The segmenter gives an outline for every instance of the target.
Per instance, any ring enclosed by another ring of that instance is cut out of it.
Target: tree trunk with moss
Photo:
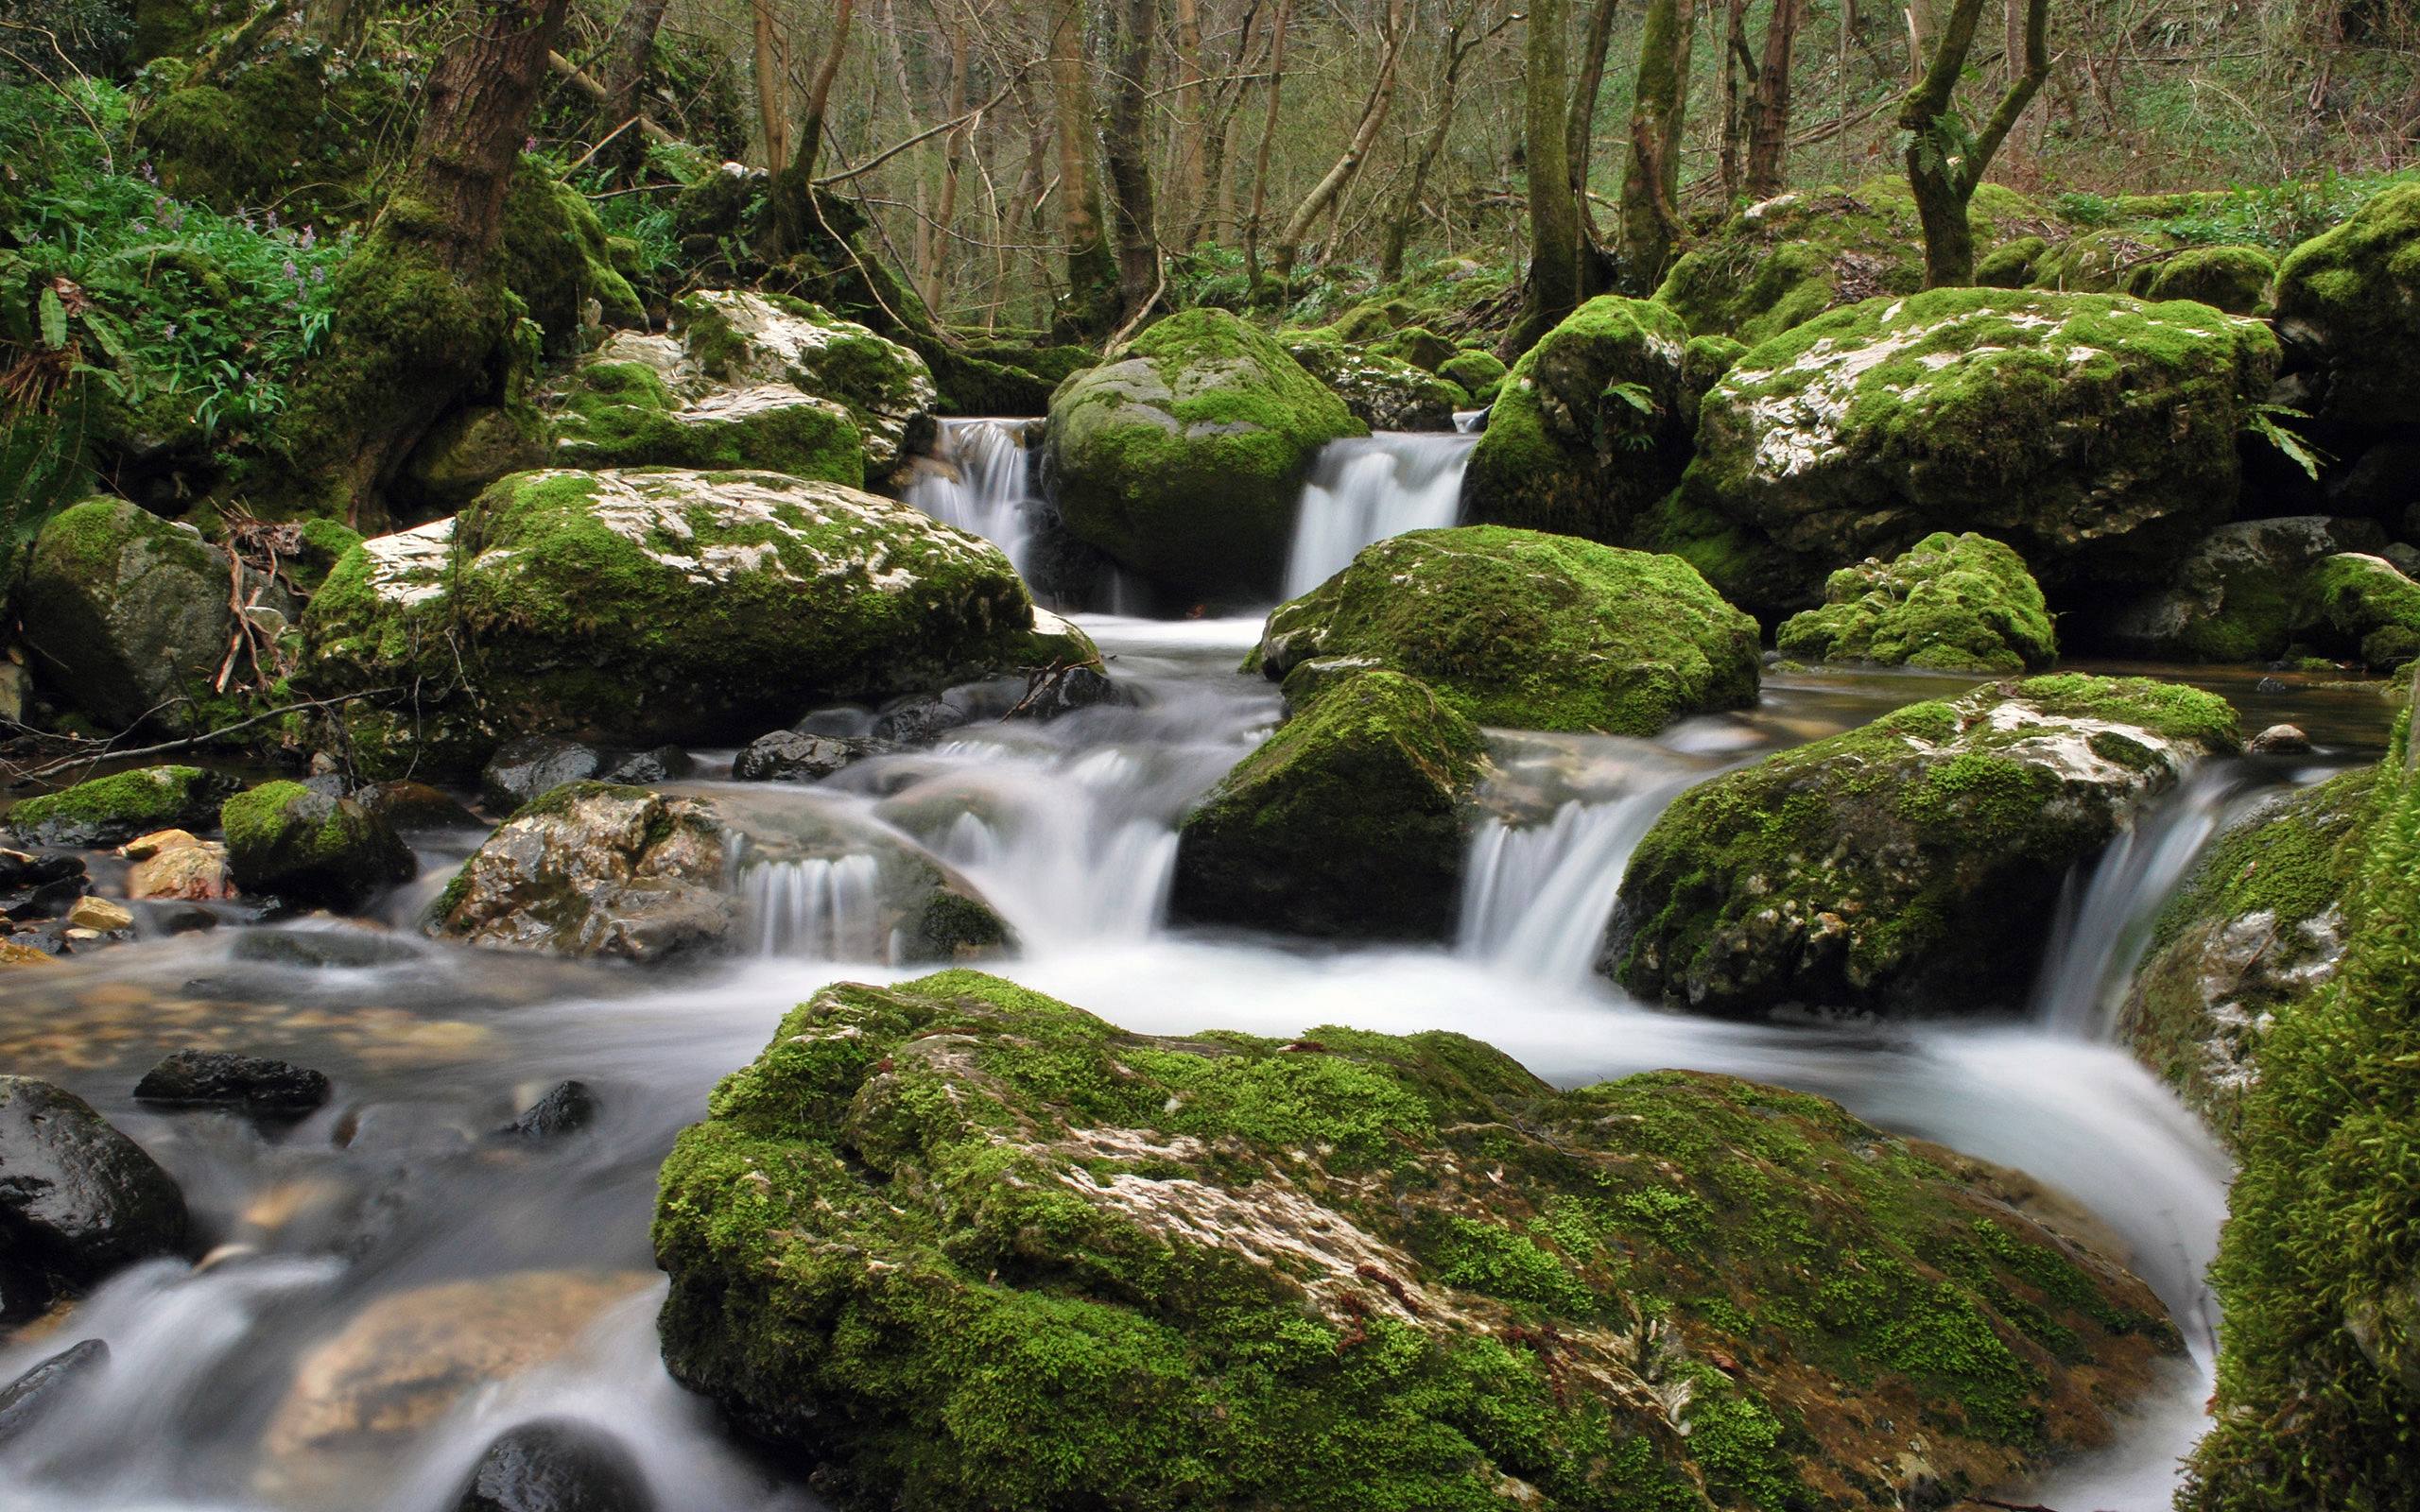
[[[1958,0],[1939,29],[1925,71],[1902,100],[1897,123],[1908,135],[1905,162],[1925,240],[1927,287],[1970,284],[1976,256],[1967,208],[1995,154],[2049,74],[2047,30],[2048,0],[2029,0],[2026,19],[2024,71],[2012,79],[1982,130],[1969,138],[1959,122],[1954,100],[1979,23],[1984,0]]]
[[[838,0],[834,9],[832,36],[808,90],[793,146],[786,159],[776,154],[769,198],[774,221],[774,245],[768,249],[769,262],[796,252],[820,236],[829,239],[815,196],[814,178],[830,93],[850,43],[855,0]],[[769,132],[779,115],[777,105],[769,107]],[[778,51],[786,59],[786,45]]]
[[[1791,73],[1795,44],[1804,11],[1804,0],[1774,0],[1764,41],[1763,53],[1749,103],[1748,150],[1745,187],[1750,198],[1760,200],[1781,193],[1785,183],[1791,95]]]
[[[1120,18],[1117,57],[1105,141],[1105,155],[1115,225],[1118,319],[1121,325],[1133,321],[1157,296],[1160,286],[1160,266],[1148,131],[1149,77],[1159,0],[1125,0]]]
[[[1576,307],[1579,301],[1581,217],[1569,166],[1565,0],[1537,0],[1528,8],[1524,51],[1524,146],[1530,226],[1531,250],[1522,312],[1502,345],[1507,359],[1519,354]]]
[[[1099,336],[1113,328],[1117,306],[1118,266],[1104,233],[1081,0],[1049,0],[1046,15],[1047,49],[1060,163],[1061,238],[1063,244],[1068,286],[1061,322],[1072,334]]]
[[[1644,20],[1630,134],[1630,149],[1621,196],[1621,257],[1624,286],[1643,295],[1654,288],[1670,264],[1683,230],[1678,210],[1680,140],[1685,123],[1692,28],[1692,0],[1650,0]]]
[[[420,129],[386,205],[336,276],[329,337],[280,427],[277,446],[303,497],[277,502],[294,513],[342,513],[361,529],[388,524],[381,492],[435,421],[475,387],[501,387],[500,371],[510,365],[511,317],[498,258],[505,199],[568,0],[495,0],[479,12],[479,26],[441,58],[427,77]]]
[[[614,138],[606,156],[625,169],[635,167],[643,162],[645,138],[636,122],[640,115],[639,95],[652,52],[653,43],[669,0],[630,0],[608,38],[600,80],[605,92],[598,108],[596,130],[598,139]]]
[[[1582,41],[1582,50],[1570,90],[1566,119],[1566,163],[1579,227],[1578,255],[1579,293],[1582,299],[1602,292],[1609,284],[1609,274],[1589,197],[1597,112],[1610,44],[1612,24],[1619,0],[1596,0]]]

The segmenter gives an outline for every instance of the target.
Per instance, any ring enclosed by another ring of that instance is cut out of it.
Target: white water
[[[1308,592],[1349,564],[1361,549],[1378,541],[1411,530],[1450,526],[1458,520],[1463,473],[1475,435],[1383,432],[1326,443],[1302,493],[1285,580],[1285,595],[1290,598]]]
[[[1461,954],[1526,975],[1564,984],[1583,984],[1593,970],[1623,869],[1632,852],[1684,782],[1647,785],[1629,797],[1605,801],[1566,800],[1546,823],[1519,827],[1493,817],[1482,822],[1468,863],[1457,940]]]
[[[905,501],[937,519],[994,542],[1023,575],[1028,570],[1037,512],[1041,507],[1026,437],[1033,421],[996,419],[942,419],[932,455],[942,466],[922,472],[904,490]]]
[[[741,876],[742,908],[757,955],[801,956],[818,960],[890,960],[891,954],[888,932],[882,928],[879,902],[880,865],[872,855],[856,854],[832,858],[761,861],[748,868]]]

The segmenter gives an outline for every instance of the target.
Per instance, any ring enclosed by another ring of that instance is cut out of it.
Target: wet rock
[[[555,408],[559,437],[556,462],[591,469],[646,466],[761,470],[861,487],[866,477],[866,448],[859,423],[845,405],[803,391],[787,382],[717,386],[690,365],[668,338],[624,334],[558,382],[543,399]]]
[[[2246,742],[2245,750],[2250,755],[2272,755],[2308,754],[2313,748],[2310,738],[2297,726],[2281,723],[2262,730]]]
[[[918,695],[891,703],[877,714],[871,730],[874,739],[906,747],[932,745],[945,732],[968,724],[972,717],[964,709],[935,695]]]
[[[487,825],[447,793],[429,784],[406,780],[372,783],[356,790],[352,796],[356,802],[404,834],[487,829]]]
[[[1013,716],[1046,723],[1081,709],[1122,701],[1122,692],[1098,665],[1077,663],[1046,671],[1029,677],[1027,694],[1011,712]]]
[[[87,886],[85,862],[79,857],[60,854],[40,855],[0,848],[0,915],[14,920],[55,917],[72,906]]]
[[[1355,418],[1374,431],[1451,431],[1454,412],[1468,403],[1470,396],[1456,384],[1400,358],[1322,336],[1318,338],[1290,337],[1283,343],[1288,354],[1337,395]]]
[[[654,1505],[639,1464],[620,1443],[598,1428],[570,1419],[551,1418],[518,1425],[498,1436],[483,1453],[454,1512],[651,1512]]]
[[[326,1104],[332,1091],[329,1079],[321,1073],[280,1060],[231,1053],[188,1049],[173,1053],[145,1074],[132,1091],[136,1100],[177,1107],[233,1107],[256,1114],[298,1118]]]
[[[845,406],[863,434],[866,474],[878,480],[907,455],[922,448],[930,439],[937,392],[928,367],[915,352],[801,299],[742,290],[715,290],[696,294],[682,303],[680,330],[688,367],[718,386],[781,385]]]
[[[2350,552],[2376,552],[2385,545],[2384,532],[2372,521],[2324,516],[2292,516],[2234,523],[2211,531],[2178,560],[2167,586],[2100,610],[2086,606],[2078,612],[2083,639],[2097,649],[2124,656],[2200,662],[2264,661],[2285,655],[2312,621],[2312,572],[2331,556]]]
[[[132,930],[133,915],[121,904],[98,897],[87,896],[77,900],[65,916],[69,927],[84,929],[106,935]]]
[[[660,746],[650,749],[612,753],[599,780],[610,783],[647,786],[678,780],[692,774],[696,764],[686,751],[673,746]]]
[[[6,814],[6,826],[21,838],[40,845],[76,847],[115,846],[145,833],[169,827],[206,829],[215,825],[220,801],[237,786],[232,779],[196,767],[171,765],[138,768],[90,781],[55,793],[21,800]]]
[[[0,970],[9,970],[47,966],[55,963],[55,957],[49,953],[32,944],[15,940],[0,939]]]
[[[585,743],[551,735],[527,735],[507,742],[497,749],[481,773],[480,799],[493,813],[509,815],[547,792],[570,782],[597,780],[608,764],[604,753]]]
[[[600,1109],[597,1099],[585,1082],[569,1078],[556,1085],[499,1133],[533,1138],[549,1138],[575,1132],[591,1125]]]
[[[436,903],[435,933],[482,946],[576,956],[609,956],[648,963],[718,947],[729,934],[733,905],[722,890],[726,871],[725,835],[712,804],[696,799],[666,799],[644,789],[582,782],[559,788],[518,812],[473,855]]]
[[[1718,1015],[1753,1015],[1789,1005],[1899,1012],[1979,1013],[2020,1006],[2032,984],[2065,879],[2197,761],[2240,748],[2232,710],[2214,695],[2148,679],[2064,675],[1983,686],[1956,700],[1910,704],[1864,728],[1783,752],[1683,793],[1634,850],[1621,883],[1599,969],[1638,994]]]
[[[809,782],[830,776],[865,753],[862,743],[782,730],[759,737],[744,747],[734,762],[733,779],[743,782]]]
[[[111,1350],[105,1341],[89,1338],[43,1360],[0,1389],[0,1451],[31,1431],[81,1385],[94,1380],[108,1367]]]
[[[233,898],[236,890],[224,845],[199,841],[184,831],[171,831],[145,838],[160,843],[143,847],[147,853],[134,859],[127,879],[127,896],[133,901],[216,902]],[[173,841],[164,841],[164,836],[180,837]]]
[[[311,970],[360,970],[411,962],[423,954],[409,942],[371,929],[353,927],[306,927],[272,929],[248,929],[237,935],[230,954],[234,961]]]
[[[40,1311],[53,1297],[76,1295],[127,1263],[181,1250],[189,1226],[184,1199],[174,1180],[139,1147],[73,1094],[45,1081],[0,1074],[0,1316],[24,1317]]]
[[[1993,1190],[1819,1098],[1720,1076],[1664,1071],[1564,1092],[1467,1037],[1318,1031],[1303,1040],[1140,1036],[1000,979],[960,970],[889,988],[838,984],[787,1016],[761,1058],[722,1082],[710,1120],[683,1133],[664,1167],[652,1235],[670,1285],[658,1324],[666,1366],[751,1434],[814,1458],[852,1503],[954,1512],[1007,1507],[1606,1507],[1716,1505],[1701,1488],[1753,1468],[1757,1505],[1900,1512],[1901,1460],[1914,1443],[1947,1495],[1982,1488],[2103,1437],[2184,1350],[2152,1291],[2111,1261],[2011,1210]],[[1236,1443],[1300,1444],[1296,1452],[1233,1453]]]
[[[392,826],[348,798],[334,797],[288,781],[258,786],[227,801],[220,812],[231,871],[243,891],[276,897],[290,902],[346,910],[356,908],[376,893],[415,876],[418,861]]]

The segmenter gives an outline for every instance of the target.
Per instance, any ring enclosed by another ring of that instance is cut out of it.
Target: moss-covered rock
[[[2256,1047],[2276,1021],[2293,1014],[2335,974],[2345,946],[2343,902],[2361,857],[2377,773],[2365,767],[2271,801],[2216,840],[2159,914],[2148,953],[2130,982],[2117,1020],[2119,1038],[2231,1144],[2240,1136],[2243,1099],[2256,1078]]]
[[[1467,393],[1473,405],[1484,408],[1493,404],[1509,370],[1504,363],[1488,351],[1461,351],[1437,368],[1438,375],[1457,385]]]
[[[1599,968],[1640,994],[1721,1015],[1754,1014],[1787,1005],[1900,1011],[1985,1012],[2020,1005],[2038,966],[2062,883],[2197,760],[2238,748],[2234,713],[2216,696],[2146,679],[2064,675],[1983,686],[1955,701],[1912,704],[1865,728],[1791,749],[1687,791],[1668,807],[1632,856],[1620,887]]]
[[[2006,242],[1977,260],[1973,283],[1979,286],[2014,289],[2025,287],[2032,284],[2051,251],[2049,242],[2038,235],[2029,235]]]
[[[2168,586],[2113,606],[2079,610],[2083,638],[2096,651],[2154,660],[2197,662],[2264,662],[2286,656],[2307,620],[2310,596],[2306,588],[2311,570],[2333,554],[2384,550],[2385,533],[2372,522],[2315,515],[2233,523],[2212,531],[2182,558]]]
[[[1777,631],[1777,648],[1786,657],[1807,662],[1848,661],[1946,670],[2013,673],[2045,668],[2057,659],[2055,635],[2040,590],[2014,551],[1983,536],[1935,533],[1887,564],[1876,558],[1834,572],[1826,582],[1824,607],[1793,616]]]
[[[1045,665],[1076,649],[1037,618],[1022,583],[997,550],[909,507],[836,485],[767,473],[648,471],[526,472],[496,485],[453,522],[367,541],[340,564],[305,612],[299,685],[324,695],[385,690],[377,699],[348,706],[344,721],[359,755],[376,775],[459,773],[512,733],[553,733],[625,747],[743,741],[819,703],[930,690],[985,673]]]
[[[2304,578],[2298,610],[2296,640],[2320,656],[2356,659],[2376,671],[2394,670],[2420,657],[2420,586],[2382,557],[2360,553],[2342,553],[2320,559]]]
[[[1322,586],[1271,612],[1256,658],[1267,677],[1289,680],[1309,663],[1383,666],[1429,682],[1443,700],[1478,724],[1520,729],[1651,734],[1687,713],[1752,705],[1757,693],[1758,644],[1754,622],[1723,602],[1685,562],[1573,539],[1494,525],[1409,532],[1374,543]]]
[[[1654,298],[1679,314],[1693,335],[1731,335],[1753,346],[1837,307],[1881,296],[1914,294],[1924,287],[1923,238],[1912,198],[1904,178],[1890,178],[1860,184],[1853,190],[1819,188],[1785,194],[1743,210],[1678,259]],[[2001,241],[2026,238],[2056,224],[2044,211],[2001,185],[1983,184],[1969,204],[1969,220],[1979,253],[1986,258]]]
[[[2238,481],[2237,436],[2273,374],[2278,349],[2265,328],[2192,303],[2146,304],[2125,297],[1949,288],[1839,310],[1752,349],[1704,395],[1693,460],[1678,496],[1645,524],[1646,542],[1687,556],[1725,595],[1763,614],[1807,607],[1842,553],[1889,556],[1939,530],[1976,530],[2014,547],[2056,603],[2081,585],[2160,582],[2190,542],[2232,513]]]
[[[2289,368],[2306,387],[2300,406],[2323,420],[2362,427],[2403,425],[2420,421],[2420,184],[2406,184],[2377,196],[2342,225],[2294,249],[2278,266],[2273,316],[2289,353]]]
[[[2144,297],[2177,247],[2175,239],[2161,233],[2105,228],[2075,237],[2035,261],[2031,286],[2066,293],[2121,293]]]
[[[1423,370],[1443,376],[1443,366],[1460,354],[1461,350],[1455,342],[1423,326],[1414,324],[1403,326],[1374,344],[1373,350],[1381,354],[1400,360]]]
[[[146,723],[181,734],[206,730],[231,701],[216,688],[235,634],[233,598],[239,580],[245,596],[289,618],[297,612],[294,601],[277,582],[247,567],[238,574],[225,552],[206,542],[192,526],[159,518],[124,500],[96,498],[69,507],[51,518],[35,541],[20,599],[25,638],[38,679],[60,702],[115,730]]]
[[[525,157],[510,180],[503,208],[502,245],[506,282],[544,331],[546,354],[559,358],[579,351],[582,332],[599,324],[644,327],[647,315],[631,286],[613,265],[603,226],[585,196]]]
[[[2231,314],[2250,316],[2264,311],[2278,266],[2269,253],[2256,247],[2226,245],[2187,248],[2163,262],[2144,293],[2154,301],[2188,299]]]
[[[590,469],[655,466],[716,470],[750,469],[860,487],[865,481],[865,439],[851,410],[836,401],[815,397],[787,383],[709,389],[686,400],[676,398],[661,368],[645,361],[625,360],[610,346],[598,360],[573,370],[550,396],[558,433],[557,460],[564,465]]]
[[[2376,807],[2342,901],[2345,952],[2333,979],[2292,1012],[2279,1013],[2253,1054],[2256,1078],[2236,1122],[2240,1164],[2212,1278],[2223,1311],[2212,1430],[2196,1449],[2177,1504],[2188,1512],[2281,1512],[2299,1507],[2391,1507],[2408,1500],[2420,1438],[2420,1294],[2413,1291],[2420,1227],[2420,1019],[2411,1009],[2420,999],[2420,788],[2400,739],[2377,773]]]
[[[1340,398],[1354,418],[1372,430],[1412,431],[1450,431],[1454,412],[1469,404],[1469,397],[1460,386],[1396,356],[1324,339],[1294,339],[1285,343],[1287,352]]]
[[[1464,476],[1464,513],[1474,521],[1615,541],[1626,539],[1636,512],[1671,490],[1689,457],[1691,425],[1684,360],[1690,335],[1676,313],[1658,303],[1608,295],[1587,301],[1519,358],[1504,379]]]
[[[119,844],[149,832],[173,829],[208,829],[217,816],[220,802],[235,784],[221,775],[188,765],[160,765],[134,769],[85,782],[60,791],[23,799],[9,809],[0,822],[22,842],[44,846],[98,847]]]
[[[1324,442],[1366,431],[1340,401],[1266,334],[1223,311],[1198,308],[1171,316],[1145,330],[1121,359],[1076,374],[1053,395],[1042,458],[1069,530],[1129,568],[1187,594],[1249,596],[1273,588],[1282,570],[1302,483]]]
[[[270,896],[294,903],[345,910],[356,908],[382,889],[411,879],[417,872],[417,860],[390,823],[352,799],[288,780],[266,783],[228,799],[220,811],[229,868],[237,886],[248,893]]]
[[[815,1463],[818,1486],[843,1507],[1283,1507],[1306,1511],[1824,1507],[1871,1512],[1980,1487],[2098,1434],[2179,1342],[2147,1288],[2104,1259],[2013,1211],[1987,1169],[1891,1139],[1821,1099],[1693,1073],[1655,1073],[1563,1093],[1471,1039],[1319,1028],[1289,1043],[1221,1032],[1184,1040],[1138,1036],[996,978],[955,971],[889,988],[837,984],[788,1016],[759,1060],[725,1080],[664,1166],[653,1240],[671,1284],[659,1325],[667,1367],[747,1430]]]
[[[452,514],[493,483],[512,473],[544,466],[549,458],[549,437],[544,424],[523,405],[475,404],[460,407],[438,421],[406,457],[401,485],[417,509]]]
[[[879,478],[930,438],[937,392],[925,361],[912,350],[803,300],[777,294],[727,290],[698,293],[681,304],[680,335],[691,366],[715,385],[743,389],[779,384],[846,406],[862,433],[868,474]]]
[[[1181,823],[1172,907],[1179,918],[1314,936],[1442,940],[1451,933],[1486,748],[1476,726],[1427,684],[1389,670],[1358,670],[1327,681],[1260,747],[1232,770]]]

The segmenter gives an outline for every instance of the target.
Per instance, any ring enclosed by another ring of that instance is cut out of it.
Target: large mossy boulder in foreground
[[[1634,515],[1672,490],[1689,457],[1694,397],[1685,374],[1689,331],[1679,316],[1662,304],[1610,295],[1591,300],[1552,329],[1515,362],[1501,386],[1464,476],[1464,519],[1614,541],[1627,535]]]
[[[1171,908],[1181,919],[1253,926],[1309,936],[1443,940],[1452,933],[1478,784],[1485,770],[1485,746],[1477,727],[1429,685],[1390,670],[1361,670],[1327,682],[1182,820]]]
[[[2277,269],[2273,316],[2296,383],[2298,406],[2325,421],[2369,429],[2420,423],[2420,184],[2403,184],[2377,197],[2342,224],[2291,250]]]
[[[231,778],[190,765],[162,765],[120,772],[19,800],[0,819],[0,825],[23,842],[35,845],[87,848],[117,845],[149,832],[173,829],[208,830],[216,820],[221,801],[236,785]]]
[[[2278,347],[2264,326],[2190,303],[2146,304],[2127,297],[1953,288],[1840,309],[1747,352],[1703,401],[1696,460],[1648,540],[1693,559],[1723,593],[1761,614],[1810,606],[1841,556],[1892,556],[1938,530],[1982,532],[2016,549],[2055,603],[2092,585],[2157,583],[2196,538],[2233,513],[2238,482],[2238,434],[2274,373]]]
[[[1668,808],[1633,854],[1620,886],[1599,969],[1640,995],[1721,1015],[1754,1015],[1783,1006],[1970,1013],[2020,1006],[2040,963],[2063,883],[2199,759],[2234,752],[2238,743],[2233,711],[2216,696],[2147,679],[2066,675],[1982,686],[1956,700],[1914,703],[1861,729],[1789,750],[1685,792]]]
[[[2046,668],[2057,658],[2055,634],[2040,590],[2014,551],[1983,536],[1940,533],[1927,537],[1887,564],[1876,558],[1834,572],[1825,583],[1824,606],[1793,616],[1779,628],[1776,647],[1786,656],[1814,662],[1845,661],[1946,670],[2011,673]]]
[[[1754,622],[1723,601],[1685,561],[1570,538],[1496,526],[1470,526],[1396,535],[1364,549],[1343,572],[1270,613],[1256,656],[1267,677],[1288,680],[1307,663],[1383,666],[1427,681],[1446,703],[1478,724],[1518,729],[1651,735],[1683,715],[1753,705],[1757,694],[1759,652]]]
[[[1186,1040],[1140,1036],[994,977],[954,971],[889,988],[836,984],[786,1017],[760,1059],[725,1080],[664,1165],[653,1241],[671,1285],[658,1324],[668,1369],[748,1431],[816,1464],[818,1488],[844,1508],[1486,1509],[1821,1507],[1867,1512],[1949,1501],[2112,1431],[2109,1418],[2181,1345],[2149,1289],[2106,1260],[2012,1210],[2003,1175],[1882,1134],[1822,1099],[1728,1078],[1668,1071],[1562,1092],[1470,1038],[1316,1028],[1290,1043],[1224,1032]]]
[[[295,612],[294,601],[274,580],[247,567],[237,571],[224,551],[206,542],[192,526],[160,518],[123,499],[95,498],[70,507],[50,519],[35,541],[19,600],[26,642],[37,678],[60,702],[116,730],[146,722],[180,734],[206,730],[236,706],[236,700],[214,690],[235,635],[235,592],[275,612],[281,625]]]
[[[837,485],[768,473],[645,471],[525,472],[497,483],[452,522],[363,542],[341,561],[306,612],[300,684],[323,695],[385,690],[377,699],[347,706],[346,728],[371,771],[392,776],[416,762],[422,776],[475,770],[497,743],[518,733],[557,733],[614,746],[744,741],[821,703],[931,690],[986,674],[1090,657],[1071,635],[1040,633],[1025,586],[997,548],[899,503]]]
[[[1366,431],[1336,396],[1268,335],[1227,312],[1198,308],[1166,318],[1136,337],[1122,358],[1067,379],[1053,396],[1042,458],[1069,530],[1132,570],[1190,596],[1248,597],[1274,587],[1282,571],[1303,481],[1322,444]]]
[[[378,892],[417,874],[417,859],[389,820],[353,799],[289,781],[268,782],[227,800],[220,813],[230,870],[236,885],[248,893],[273,896],[294,903],[345,910],[356,908]]]
[[[2240,1133],[2243,1099],[2257,1077],[2256,1048],[2276,1021],[2293,1014],[2336,973],[2345,948],[2344,899],[2362,853],[2376,782],[2376,771],[2364,767],[2273,799],[2214,842],[2158,916],[2148,953],[2135,971],[2117,1017],[2118,1037],[2232,1144]]]

